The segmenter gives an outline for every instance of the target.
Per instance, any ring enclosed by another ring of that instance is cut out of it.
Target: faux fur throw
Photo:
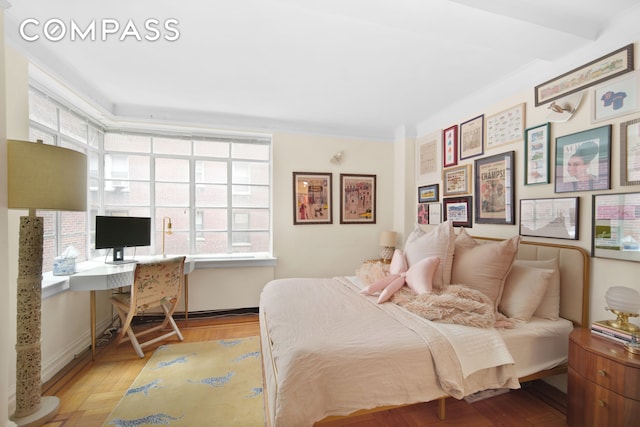
[[[391,301],[422,317],[436,322],[451,323],[482,328],[499,327],[513,327],[513,323],[495,309],[493,302],[483,292],[460,285],[450,285],[429,294],[414,294],[408,287],[404,286],[392,296]]]

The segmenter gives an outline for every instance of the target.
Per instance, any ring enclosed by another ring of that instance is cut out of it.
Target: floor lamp
[[[21,141],[7,140],[8,209],[28,209],[29,215],[20,217],[17,289],[16,384],[16,410],[10,419],[19,426],[41,426],[56,415],[60,400],[54,396],[41,396],[41,298],[43,247],[43,217],[36,217],[36,209],[86,211],[87,189],[87,173],[86,156],[82,153],[57,146]]]

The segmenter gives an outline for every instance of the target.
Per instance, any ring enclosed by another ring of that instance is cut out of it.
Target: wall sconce
[[[547,118],[549,122],[565,122],[569,120],[577,110],[580,104],[582,97],[582,92],[553,101],[549,104],[548,108],[550,112]]]
[[[337,164],[341,163],[344,153],[343,151],[338,151],[340,152],[335,153],[331,159],[329,160],[333,163]]]
[[[395,246],[397,238],[397,233],[392,231],[383,231],[380,235],[379,243],[380,249],[380,257],[384,263],[390,263],[393,256],[395,250]]]
[[[164,258],[166,256],[165,251],[165,235],[171,235],[172,233],[172,225],[171,218],[169,217],[163,217],[162,242],[162,254]]]

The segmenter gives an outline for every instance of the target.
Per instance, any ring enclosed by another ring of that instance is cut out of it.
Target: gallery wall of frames
[[[499,111],[480,112],[469,118],[461,117],[458,123],[447,123],[440,129],[416,139],[417,222],[424,225],[449,220],[456,226],[472,228],[474,224],[501,224],[517,226],[520,235],[541,238],[578,240],[582,233],[590,234],[592,256],[640,262],[640,189],[634,186],[640,185],[640,91],[639,72],[634,70],[634,45],[630,44],[536,86],[532,92],[533,106],[521,101]],[[518,196],[515,179],[525,187],[541,185],[549,196],[533,198]],[[536,123],[527,123],[527,108],[544,112],[546,119]],[[588,119],[579,121],[590,125],[578,130],[568,124],[577,115],[588,115]],[[580,211],[580,197],[590,198],[591,212]],[[590,230],[580,228],[580,217],[590,216]],[[612,176],[619,177],[619,186],[612,190]],[[616,159],[612,155],[613,145],[617,151]]]

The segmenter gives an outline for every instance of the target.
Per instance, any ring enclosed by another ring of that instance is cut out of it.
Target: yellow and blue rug
[[[261,358],[259,336],[237,339],[165,345],[158,348],[122,399],[114,409],[103,426],[132,427],[163,425],[196,427],[200,426],[251,427],[265,425]]]

